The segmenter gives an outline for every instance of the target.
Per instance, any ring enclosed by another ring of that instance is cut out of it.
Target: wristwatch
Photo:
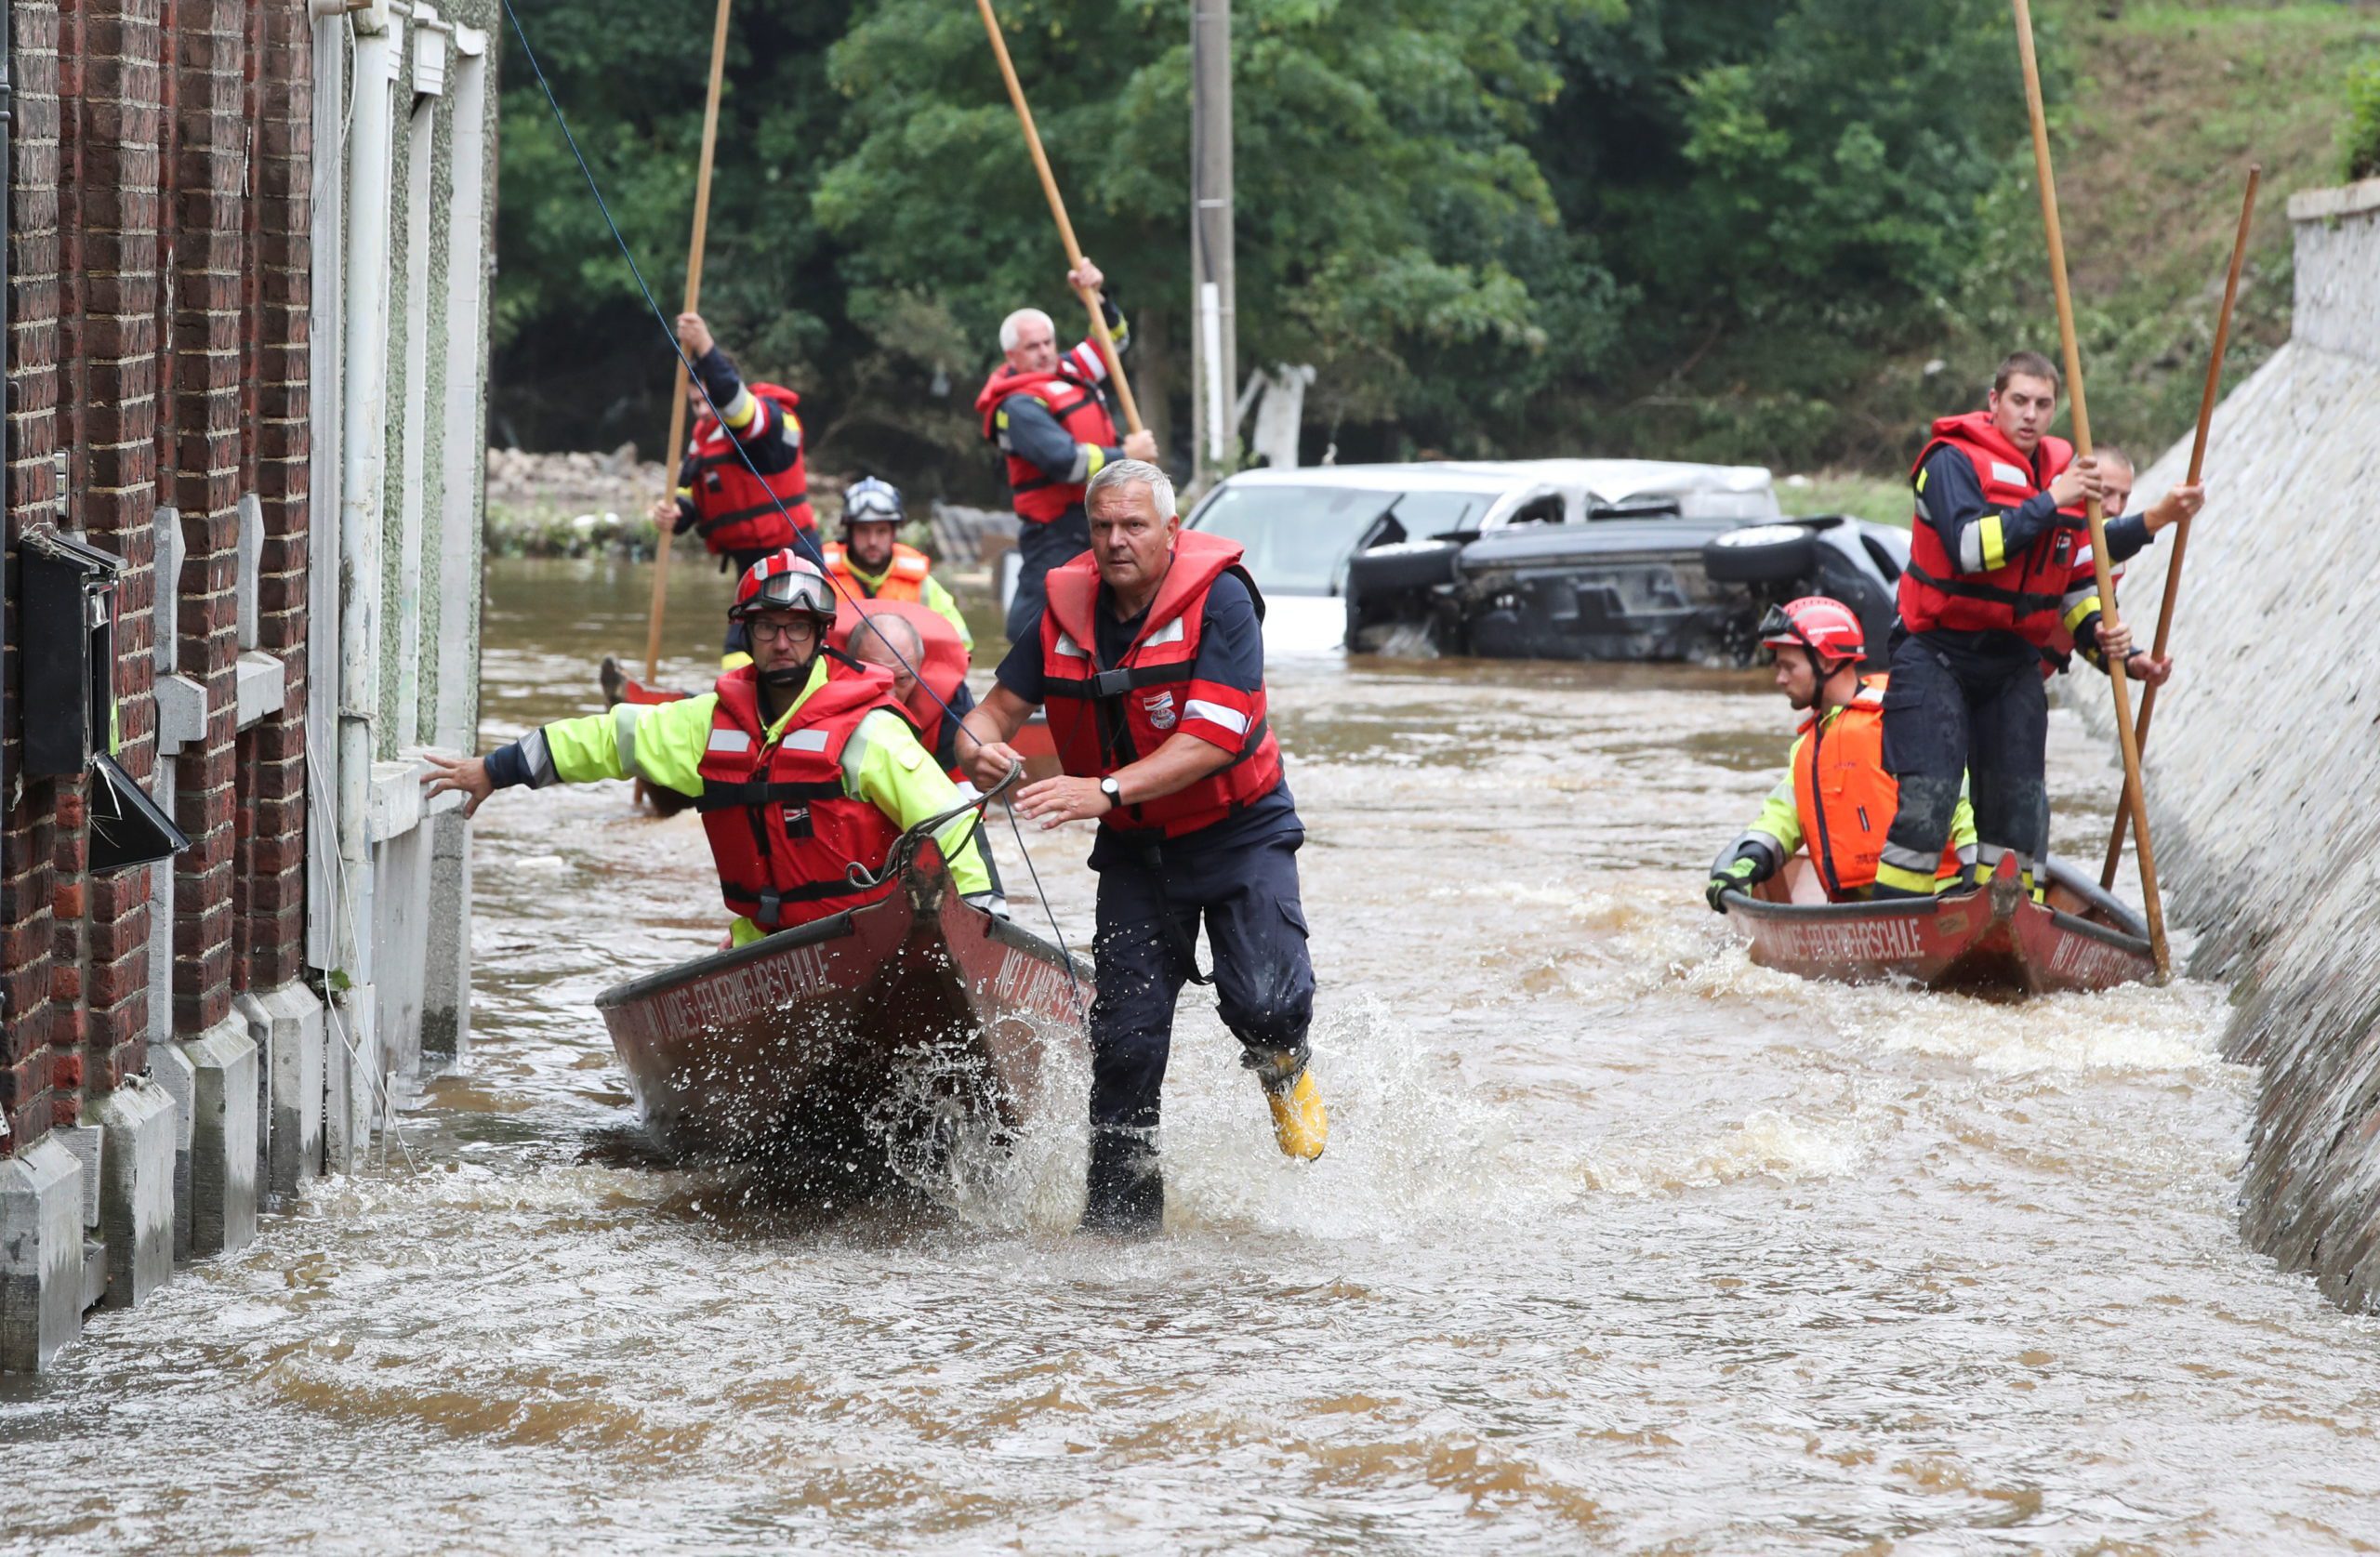
[[[1124,803],[1122,799],[1119,784],[1112,775],[1099,779],[1099,788],[1107,798],[1111,810],[1120,808]]]

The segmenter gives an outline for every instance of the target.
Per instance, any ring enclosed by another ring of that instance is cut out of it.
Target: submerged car
[[[1756,648],[1756,623],[1767,605],[1810,592],[1841,599],[1861,617],[1879,659],[1894,615],[1894,590],[1908,557],[1906,532],[1842,516],[1783,517],[1766,468],[1631,460],[1551,459],[1336,467],[1240,472],[1213,488],[1186,522],[1244,542],[1249,570],[1268,599],[1268,645],[1276,638],[1272,617],[1287,614],[1301,626],[1279,634],[1301,644],[1325,630],[1314,618],[1334,615],[1337,635],[1352,652],[1577,659],[1744,662]]]

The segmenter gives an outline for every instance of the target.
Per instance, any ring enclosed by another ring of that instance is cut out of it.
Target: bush
[[[2349,75],[2347,86],[2347,113],[2342,135],[2342,174],[2348,182],[2380,176],[2380,56],[2365,61]]]

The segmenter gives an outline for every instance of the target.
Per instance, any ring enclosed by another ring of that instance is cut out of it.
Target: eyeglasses
[[[819,627],[813,620],[804,617],[783,621],[774,621],[760,618],[747,618],[747,632],[755,641],[783,640],[794,640],[817,639]]]

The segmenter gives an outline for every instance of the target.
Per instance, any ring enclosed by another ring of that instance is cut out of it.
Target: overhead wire
[[[580,147],[511,0],[503,0],[504,11],[540,90],[644,302],[693,386],[722,429],[725,418],[704,385],[644,276],[602,193],[593,169]],[[726,442],[793,531],[798,545],[807,550],[832,590],[864,619],[868,613],[826,567],[824,551],[813,536],[793,522],[789,508],[769,485],[739,441],[731,435]],[[916,666],[911,665],[885,633],[878,632],[877,639],[947,718],[963,722],[962,716],[932,687]],[[1028,851],[1025,864],[1072,980],[1075,976],[1075,963]],[[670,537],[666,533],[656,536],[656,547],[666,548]],[[980,815],[971,835],[981,837]],[[680,458],[680,451],[666,451],[668,460]],[[1014,809],[1011,806],[1012,828],[1015,828]],[[1020,850],[1024,845],[1021,830],[1017,831]]]

